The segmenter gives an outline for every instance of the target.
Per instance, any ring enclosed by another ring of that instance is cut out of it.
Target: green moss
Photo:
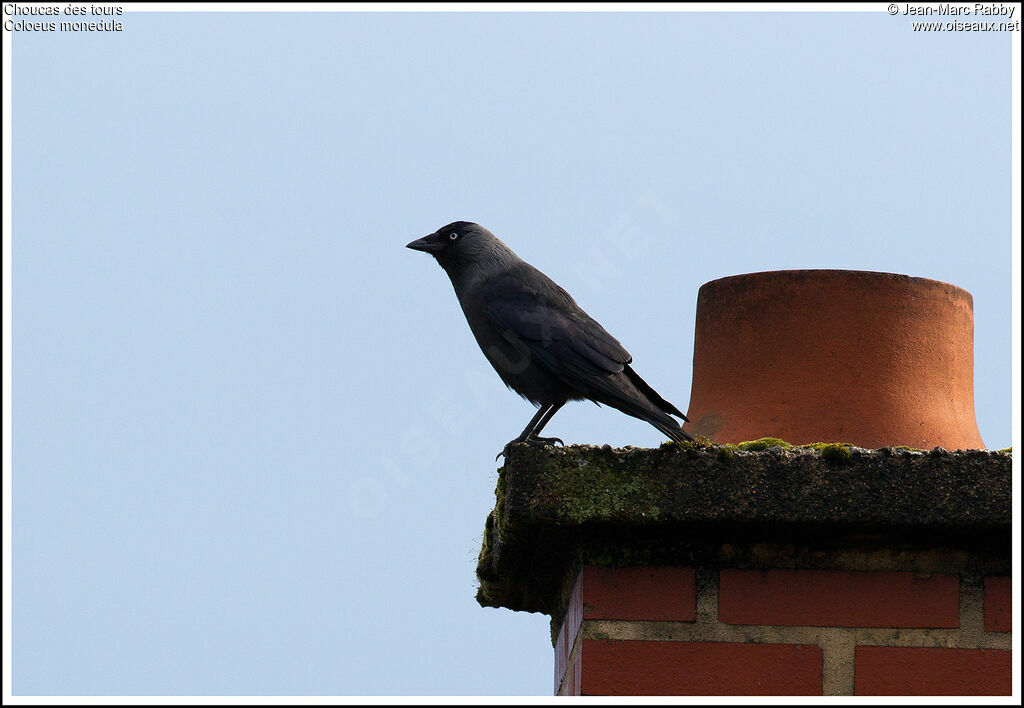
[[[667,441],[661,444],[660,449],[676,449],[686,451],[696,451],[714,448],[720,461],[726,462],[732,459],[732,453],[739,451],[753,452],[766,450],[772,447],[780,447],[786,449],[809,449],[821,452],[826,460],[834,462],[850,460],[852,443],[840,442],[820,442],[802,445],[795,445],[776,437],[765,437],[754,440],[737,443],[725,443],[719,444],[702,435],[697,435],[694,441]],[[895,445],[888,448],[894,451],[929,452],[939,455],[933,449],[926,450],[903,445]],[[995,451],[1012,454],[1012,446]]]
[[[822,457],[825,461],[831,464],[843,464],[848,462],[852,459],[852,454],[849,447],[842,446],[837,444],[824,447],[821,451]]]
[[[499,474],[495,491],[496,501],[494,510],[492,512],[494,519],[494,525],[498,538],[503,541],[509,540],[511,533],[507,523],[505,510],[508,482],[508,475],[503,472]]]
[[[1011,446],[1009,447],[1008,447],[997,450],[997,452],[1003,453],[1012,454],[1012,446]]]
[[[493,540],[492,538],[493,534],[492,530],[493,526],[490,516],[485,524],[483,540],[481,550],[478,556],[478,562],[485,558],[489,558],[491,554],[491,549]]]
[[[827,443],[819,442],[800,446],[801,448],[819,451],[823,460],[831,464],[843,464],[850,461],[852,457],[851,448],[853,447],[851,443]]]
[[[794,445],[775,437],[764,437],[759,439],[732,444],[733,443],[716,444],[704,436],[698,436],[694,441],[668,442],[662,444],[661,449],[694,450],[715,449],[717,460],[722,463],[727,463],[731,461],[737,451],[752,452],[763,451],[773,447],[779,447],[785,449],[808,449],[818,451],[826,461],[835,464],[846,462],[851,458],[853,444],[843,442],[821,442],[804,445]],[[894,449],[913,449],[902,446]]]
[[[580,523],[595,518],[608,519],[625,514],[626,509],[633,507],[638,499],[644,496],[645,477],[641,475],[634,475],[627,479],[623,479],[606,470],[601,469],[596,476],[588,478],[587,483],[596,492],[591,494],[579,494],[571,497],[563,509],[571,523]]]
[[[666,456],[675,454],[673,449],[661,448],[653,454],[648,450],[622,454],[607,448],[573,448],[573,455],[555,454],[544,460],[544,472],[547,484],[552,493],[551,502],[558,507],[559,516],[568,524],[576,524],[597,519],[608,520],[638,516],[652,519],[662,512],[652,501],[658,489],[651,489],[651,482]]]
[[[793,448],[791,444],[778,438],[770,437],[765,437],[755,440],[738,443],[736,447],[741,450],[748,451],[761,451],[772,447]]]
[[[685,450],[700,450],[716,446],[715,443],[705,436],[701,435],[697,435],[694,440],[672,441],[666,441],[660,445],[660,449],[665,449],[667,448]]]
[[[700,465],[702,460],[712,460],[724,469],[733,467],[750,454],[768,450],[811,451],[827,464],[836,467],[851,464],[854,457],[854,444],[846,442],[819,442],[803,445],[794,445],[776,437],[767,437],[735,444],[716,444],[700,435],[695,441],[667,442],[654,450],[620,450],[605,446],[574,446],[556,451],[551,449],[520,451],[531,458],[527,464],[543,471],[547,493],[544,498],[531,498],[525,506],[517,496],[517,517],[509,520],[507,511],[509,474],[505,469],[498,475],[492,539],[487,539],[487,546],[511,542],[518,533],[520,523],[542,520],[532,509],[545,509],[544,521],[570,525],[594,523],[614,523],[622,519],[636,519],[635,523],[660,523],[670,511],[661,503],[665,485],[671,485],[673,478],[666,478],[658,472],[667,466]]]

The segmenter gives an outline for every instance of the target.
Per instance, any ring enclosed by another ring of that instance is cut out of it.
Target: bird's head
[[[407,244],[407,248],[421,251],[431,254],[446,271],[453,277],[466,270],[476,270],[481,267],[487,270],[496,260],[507,261],[509,256],[516,258],[507,247],[489,231],[476,223],[464,221],[457,221],[444,226],[433,233]]]

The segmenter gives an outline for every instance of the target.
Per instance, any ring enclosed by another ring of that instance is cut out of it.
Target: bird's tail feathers
[[[689,441],[695,440],[690,434],[685,431],[677,424],[674,427],[663,422],[664,421],[646,420],[660,431],[676,442]]]
[[[615,376],[600,383],[605,384],[592,394],[592,399],[599,400],[627,414],[647,422],[676,442],[694,440],[669,413],[674,413],[685,420],[689,420],[677,408],[663,399],[627,365],[624,369],[625,380]]]
[[[665,400],[628,365],[626,365],[623,372],[633,385],[653,404],[667,413],[675,415],[681,418],[685,421],[689,422],[687,416],[680,411],[672,404]]]

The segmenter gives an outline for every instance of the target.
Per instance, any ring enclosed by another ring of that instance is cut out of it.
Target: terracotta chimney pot
[[[902,445],[918,448],[972,449],[984,447],[975,418],[973,395],[973,303],[971,293],[948,283],[890,273],[836,270],[790,270],[746,274],[718,279],[702,285],[698,295],[688,431],[721,442],[737,442],[771,436],[796,444],[819,442],[846,442],[869,448]]]

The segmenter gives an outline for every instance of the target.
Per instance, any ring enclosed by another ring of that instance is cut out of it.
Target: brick
[[[719,598],[719,620],[731,624],[814,626],[913,628],[955,628],[959,626],[959,579],[952,575],[936,575],[921,577],[909,572],[804,570],[780,570],[754,571],[723,569],[720,573]]]
[[[657,641],[622,641],[583,639],[581,658],[584,662],[581,689],[582,695],[822,695],[822,650],[816,645]]]
[[[588,566],[583,571],[583,619],[670,621],[696,621],[696,594],[694,569],[676,566],[608,568]]]
[[[984,582],[984,627],[986,632],[1009,632],[1012,628],[1012,617],[1011,613],[1012,605],[1011,578],[1006,576],[986,578]]]
[[[1011,695],[1011,652],[1002,650],[904,647],[857,646],[855,662],[855,695]]]
[[[564,676],[569,665],[569,660],[582,620],[582,572],[577,576],[562,625],[559,631],[554,649],[555,655],[554,692],[558,693]]]

